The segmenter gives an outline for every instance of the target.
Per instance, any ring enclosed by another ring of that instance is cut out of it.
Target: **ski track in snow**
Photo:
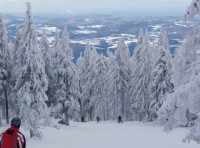
[[[182,143],[182,140],[187,133],[188,133],[189,129],[178,128],[167,134],[167,133],[163,132],[163,127],[150,123],[131,122],[120,124],[113,122],[102,122],[98,124],[95,122],[83,123],[79,123],[71,122],[69,127],[61,125],[59,129],[48,127],[43,127],[40,129],[43,133],[43,140],[31,139],[29,137],[29,132],[22,129],[22,131],[25,135],[27,140],[27,148],[199,148],[200,145],[194,142],[188,143]],[[4,126],[3,130],[7,129]],[[2,133],[2,127],[0,131]]]

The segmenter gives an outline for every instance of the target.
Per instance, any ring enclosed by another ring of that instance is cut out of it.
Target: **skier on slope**
[[[100,121],[100,117],[98,116],[96,118],[98,124]]]
[[[20,129],[21,122],[20,118],[16,117],[11,120],[11,127],[9,128],[4,132],[0,135],[0,148],[26,148],[26,140],[24,136],[20,131],[19,133],[19,127]]]
[[[85,122],[84,119],[83,115],[81,118],[81,122]]]
[[[118,119],[118,123],[122,123],[122,118],[119,114]]]

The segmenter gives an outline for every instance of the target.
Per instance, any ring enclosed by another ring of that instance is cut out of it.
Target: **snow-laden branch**
[[[198,14],[200,14],[200,0],[192,0],[192,1],[189,7],[188,7],[185,15],[184,18],[185,21],[191,21],[189,20],[193,19],[194,16]]]

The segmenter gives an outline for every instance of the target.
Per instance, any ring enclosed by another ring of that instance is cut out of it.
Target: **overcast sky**
[[[34,13],[66,13],[87,12],[101,12],[116,11],[137,12],[143,12],[148,13],[159,12],[165,12],[167,13],[171,11],[185,11],[187,7],[190,4],[191,0],[28,0],[31,2]],[[0,12],[6,13],[7,12],[14,12],[12,13],[19,12],[24,12],[26,8],[25,4],[25,0],[0,0]]]

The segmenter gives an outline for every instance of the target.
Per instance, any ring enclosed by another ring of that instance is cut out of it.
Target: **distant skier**
[[[119,114],[118,119],[118,123],[122,123],[122,118]]]
[[[97,123],[101,122],[100,121],[100,120],[99,116],[96,117]]]
[[[11,120],[11,127],[9,128],[4,132],[0,135],[0,148],[26,148],[26,140],[24,136],[20,131],[19,133],[19,127],[20,129],[21,122],[20,118],[16,117]]]
[[[81,122],[84,122],[84,117],[82,115],[81,119]]]

